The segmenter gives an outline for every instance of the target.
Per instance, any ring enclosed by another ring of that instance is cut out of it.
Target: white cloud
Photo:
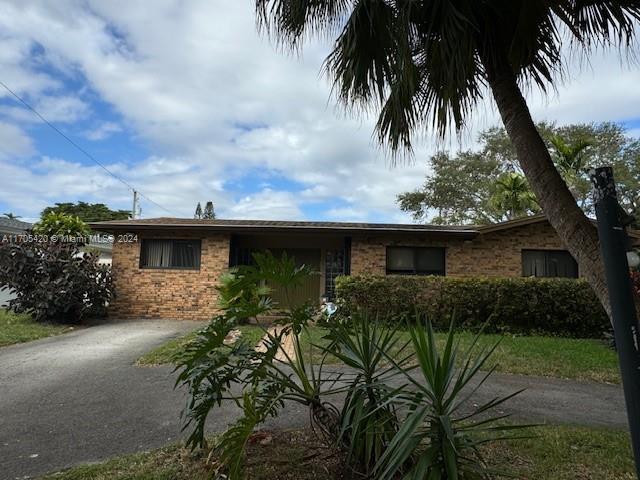
[[[113,135],[113,134],[121,132],[123,130],[121,126],[114,122],[104,122],[95,128],[91,130],[87,130],[84,134],[87,139],[94,141],[98,141],[103,140]]]
[[[34,153],[35,149],[30,137],[20,128],[18,126],[0,121],[0,159],[12,158],[18,160],[29,156]],[[7,181],[8,181],[10,177],[2,177]]]
[[[232,206],[222,210],[223,216],[228,218],[249,219],[269,219],[273,220],[282,219],[295,220],[303,218],[302,212],[297,206],[295,200],[295,196],[289,192],[274,191],[269,189],[265,189],[257,193],[242,198]]]

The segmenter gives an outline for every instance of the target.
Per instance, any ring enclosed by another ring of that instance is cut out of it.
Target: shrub
[[[318,312],[306,307],[278,306],[280,331],[265,331],[264,348],[257,349],[243,338],[229,345],[224,340],[238,320],[252,314],[272,312],[276,304],[265,297],[253,295],[255,283],[268,282],[285,290],[296,287],[312,273],[305,267],[299,268],[285,255],[280,260],[269,254],[254,254],[255,266],[238,267],[235,279],[244,283],[251,293],[239,296],[243,301],[228,303],[222,314],[214,318],[178,356],[176,387],[187,388],[190,397],[183,415],[184,429],[191,430],[186,442],[192,449],[205,447],[204,457],[216,457],[217,468],[211,478],[246,479],[243,469],[247,447],[255,430],[269,418],[282,414],[285,402],[306,407],[309,411],[310,426],[332,449],[341,450],[350,477],[377,480],[396,478],[429,479],[490,479],[478,448],[481,444],[516,438],[510,431],[522,426],[501,425],[507,415],[494,410],[517,393],[477,405],[472,403],[474,394],[494,369],[487,362],[495,347],[477,347],[477,335],[468,350],[462,351],[451,327],[443,349],[438,349],[431,324],[416,316],[408,342],[398,338],[397,327],[384,322],[370,322],[367,316],[356,312],[348,323],[329,322],[325,345],[313,345],[322,353],[320,361],[302,350],[299,335],[309,336],[308,326]],[[207,418],[224,401],[233,402],[243,413],[225,432],[218,436],[210,452],[205,437]],[[322,366],[327,356],[337,357],[350,369],[343,371],[326,372]],[[347,394],[340,411],[334,403],[339,393]],[[293,356],[285,345],[285,334],[290,336]]]
[[[37,235],[49,236],[86,237],[91,233],[89,228],[86,223],[82,221],[79,217],[61,213],[49,212],[38,222],[33,227],[33,233]]]
[[[487,323],[485,332],[503,332],[525,334],[539,334],[580,338],[600,338],[609,324],[607,316],[589,285],[584,280],[566,279],[498,278],[456,278],[429,276],[419,277],[397,276],[352,276],[338,278],[336,285],[339,313],[343,318],[358,310],[376,313],[383,316],[397,318],[411,316],[417,311],[426,314],[436,328],[447,329],[452,311],[461,329],[477,329]]]
[[[29,313],[38,321],[52,321],[68,323],[76,323],[88,316],[104,315],[107,303],[113,296],[113,288],[109,266],[98,264],[98,255],[88,253],[82,254],[75,245],[59,243],[0,243],[0,285],[15,291],[16,297],[9,301],[9,308],[18,313]]]

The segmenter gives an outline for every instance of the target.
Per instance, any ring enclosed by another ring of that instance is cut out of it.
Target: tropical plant
[[[374,469],[376,478],[387,479],[395,477],[418,480],[488,479],[496,472],[488,468],[479,448],[483,443],[509,440],[523,437],[504,433],[521,429],[526,426],[505,424],[506,414],[493,415],[491,411],[522,391],[518,391],[503,397],[497,397],[470,410],[468,402],[496,368],[490,367],[481,374],[496,346],[477,348],[478,335],[466,352],[460,352],[460,343],[455,341],[453,321],[443,351],[439,351],[432,326],[428,321],[426,327],[414,326],[409,331],[418,366],[418,378],[389,357],[391,361],[414,389],[415,393],[403,396],[404,406],[408,413]]]
[[[493,193],[490,199],[490,203],[496,210],[506,212],[507,218],[509,220],[539,211],[539,207],[535,196],[529,187],[527,180],[522,174],[515,172],[508,172],[499,177],[495,184]]]
[[[368,477],[372,474],[372,470],[389,446],[399,427],[400,417],[396,407],[396,401],[402,391],[402,387],[392,387],[393,380],[398,374],[398,369],[386,362],[387,356],[393,357],[399,367],[409,369],[408,364],[413,355],[407,348],[409,342],[401,342],[398,335],[399,325],[394,328],[389,327],[389,323],[375,321],[371,321],[367,315],[356,314],[346,323],[335,324],[326,337],[330,342],[324,349],[352,369],[352,373],[346,376],[346,396],[340,416],[340,434],[337,440],[345,452],[345,460],[358,474]]]
[[[3,216],[8,219],[12,220],[16,220],[22,217],[14,214],[11,212],[5,212],[7,213],[3,213]]]
[[[592,141],[585,139],[580,139],[572,144],[567,143],[562,137],[555,135],[551,137],[550,141],[553,146],[555,163],[560,172],[564,174],[580,174],[585,167],[585,150],[589,147],[593,145]]]
[[[587,149],[593,145],[593,141],[583,138],[579,138],[574,143],[569,143],[557,134],[549,138],[553,148],[553,160],[574,197],[579,201],[580,207],[584,209],[590,187],[590,183],[586,177],[586,165],[587,157],[585,154]]]
[[[242,410],[244,415],[219,438],[215,450],[231,478],[241,478],[244,449],[253,429],[267,418],[276,414],[287,400],[308,406],[312,427],[327,437],[336,438],[339,430],[338,409],[320,398],[322,384],[327,381],[321,378],[322,362],[314,367],[308,365],[300,343],[300,334],[309,337],[307,326],[316,312],[307,305],[296,307],[275,304],[270,298],[255,294],[255,285],[268,282],[283,289],[285,299],[290,298],[290,290],[298,286],[311,272],[306,266],[296,266],[295,261],[285,253],[278,260],[269,252],[254,254],[254,265],[237,267],[231,290],[247,285],[251,293],[234,295],[224,314],[216,317],[178,357],[176,370],[180,371],[176,384],[188,387],[191,399],[184,413],[186,421],[183,427],[192,429],[186,443],[193,448],[205,445],[204,428],[209,411],[224,400],[234,401]],[[227,346],[223,341],[235,324],[241,319],[270,312],[277,307],[279,330],[266,331],[262,342],[263,348],[257,350],[242,341]],[[285,337],[289,337],[294,350],[291,356],[284,347]]]
[[[317,0],[255,0],[259,28],[269,33],[280,44],[296,50],[312,35],[325,36],[337,32],[334,48],[326,60],[324,69],[334,82],[334,90],[342,103],[362,111],[379,110],[377,129],[379,141],[395,151],[411,149],[413,133],[434,126],[442,136],[452,129],[461,130],[470,114],[486,93],[491,92],[522,169],[551,224],[579,264],[581,273],[588,279],[606,310],[610,310],[596,229],[580,209],[554,165],[549,152],[531,117],[521,86],[533,83],[544,92],[556,85],[559,72],[565,72],[562,45],[573,44],[575,52],[587,54],[598,48],[631,48],[637,23],[640,18],[640,4],[623,0],[592,1],[572,0],[521,0],[384,2]]]
[[[229,307],[204,328],[176,359],[179,374],[175,385],[187,387],[190,398],[184,413],[184,428],[191,430],[186,442],[192,448],[207,447],[205,436],[206,419],[210,412],[224,401],[234,402],[242,412],[242,416],[217,438],[213,451],[220,466],[220,474],[232,479],[242,479],[245,449],[254,430],[269,417],[278,415],[287,401],[297,403],[309,408],[311,428],[331,446],[344,451],[344,457],[354,472],[367,478],[389,479],[388,472],[421,472],[470,471],[480,458],[474,433],[498,432],[511,428],[494,425],[498,418],[473,422],[477,415],[485,414],[505,399],[490,402],[468,416],[455,417],[464,399],[475,391],[462,393],[485,364],[490,352],[483,351],[478,361],[463,361],[464,367],[456,371],[457,348],[452,348],[454,332],[449,333],[448,345],[442,358],[437,353],[430,324],[427,342],[421,329],[414,327],[411,342],[400,342],[398,327],[355,313],[348,323],[331,323],[323,345],[312,345],[308,325],[318,313],[307,305],[293,308],[275,304],[266,297],[251,294],[238,296],[242,301],[228,303]],[[279,260],[267,252],[254,255],[254,265],[239,267],[236,271],[237,284],[267,282],[286,291],[299,285],[310,272],[305,266],[299,267],[285,253]],[[278,329],[266,331],[261,348],[256,349],[243,339],[229,345],[225,339],[238,320],[246,315],[273,312],[274,308],[281,317]],[[330,354],[341,360],[347,368],[338,373],[327,373],[324,369],[325,360]],[[426,383],[412,375],[414,354],[409,348],[409,343],[416,349]],[[339,410],[328,400],[338,393],[346,396],[343,408]],[[313,352],[302,350],[301,335],[320,353],[320,360]],[[413,478],[473,478],[462,476],[417,476]],[[293,353],[283,348],[286,336],[290,339]],[[437,421],[439,430],[428,430]],[[442,436],[454,431],[454,439]],[[420,456],[425,450],[428,454],[427,461]],[[408,431],[408,421],[416,427]],[[416,391],[414,385],[425,383]],[[449,386],[454,391],[445,394]]]
[[[83,243],[84,238],[89,236],[91,232],[88,226],[79,217],[70,215],[63,213],[50,212],[43,216],[41,220],[35,224],[32,229],[33,233],[37,235],[47,236],[50,240],[53,237],[58,237],[57,240],[62,241],[73,238],[75,242]]]
[[[98,255],[79,252],[76,245],[64,243],[15,242],[17,243],[0,243],[0,285],[15,292],[15,298],[9,301],[9,308],[19,313],[30,313],[36,321],[48,321],[66,323],[77,323],[87,317],[105,315],[108,302],[115,296],[109,266],[98,264]]]

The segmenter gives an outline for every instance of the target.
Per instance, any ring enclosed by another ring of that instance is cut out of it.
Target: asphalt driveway
[[[147,450],[175,442],[182,437],[179,416],[185,401],[184,393],[173,390],[172,367],[137,367],[133,364],[139,356],[164,341],[196,328],[197,324],[189,322],[140,321],[101,325],[26,344],[0,348],[0,480],[29,478],[77,464],[102,460],[118,454]],[[622,391],[619,386],[541,378],[495,374],[472,399],[476,403],[523,388],[528,389],[505,405],[504,410],[518,418],[536,422],[564,423],[625,428],[626,420]],[[305,425],[308,420],[308,412],[300,405],[290,405],[278,418],[270,420],[266,427],[290,428]],[[220,431],[239,414],[232,405],[225,405],[210,416],[209,431]]]
[[[197,324],[190,322],[141,321],[100,325],[59,336],[0,349],[0,479],[26,478],[83,462],[95,461],[126,452],[138,451],[160,446],[176,440],[180,434],[179,415],[184,402],[182,394],[173,390],[170,368],[142,368],[134,366],[135,360],[143,353],[171,338],[196,328]]]

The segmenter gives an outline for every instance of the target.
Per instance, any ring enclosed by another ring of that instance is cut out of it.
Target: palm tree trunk
[[[575,199],[555,167],[548,150],[535,126],[524,98],[518,85],[516,77],[506,57],[494,56],[483,58],[488,81],[506,130],[516,150],[521,167],[539,201],[544,213],[566,247],[578,263],[580,272],[590,284],[611,319],[611,311],[607,291],[604,270],[600,254],[597,230],[578,206]]]

